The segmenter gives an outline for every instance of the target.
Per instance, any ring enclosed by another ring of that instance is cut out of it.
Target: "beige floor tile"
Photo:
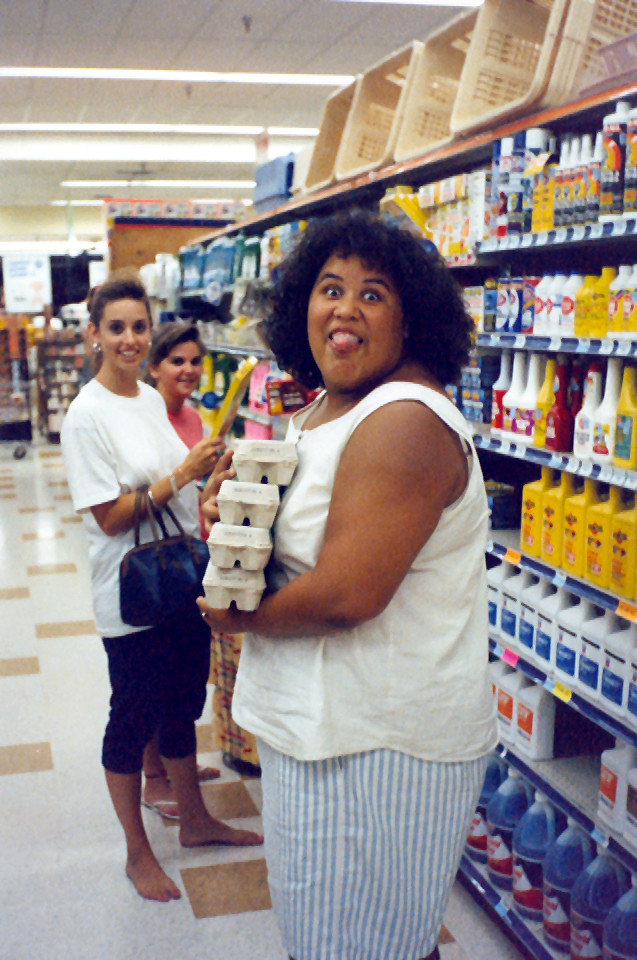
[[[66,494],[62,495],[57,495],[52,498],[56,502],[69,501],[72,499],[70,494]]]
[[[25,541],[46,540],[59,539],[66,537],[64,531],[43,531],[41,532],[30,532],[22,534],[22,539]]]
[[[257,817],[260,813],[242,781],[236,781],[224,783],[216,782],[203,784],[201,790],[208,810],[214,817],[224,820]]]
[[[61,458],[61,451],[55,450],[53,451],[39,451],[38,456],[43,459],[48,459]]]
[[[10,493],[0,493],[0,499],[5,500],[15,500],[17,499],[16,494]]]
[[[5,491],[15,491],[15,485],[14,481],[10,480],[4,480],[4,478],[0,478],[0,490]]]
[[[51,487],[68,487],[68,481],[64,480],[49,480],[47,484]]]
[[[203,753],[211,752],[214,748],[213,737],[213,730],[211,724],[197,724],[196,729],[197,747],[197,751]]]
[[[85,621],[73,621],[54,623],[44,623],[35,625],[36,638],[40,639],[48,639],[73,636],[89,635],[97,633],[95,623],[91,620]]]
[[[38,674],[40,671],[39,661],[37,657],[28,657],[24,658],[6,658],[0,659],[0,677],[18,676],[25,675]]]
[[[18,513],[23,514],[32,514],[44,512],[52,512],[56,509],[54,506],[40,506],[36,507],[21,507],[18,509]]]
[[[72,515],[67,517],[61,517],[61,523],[82,523],[82,518],[77,515]]]
[[[58,564],[53,563],[49,564],[40,564],[27,566],[27,575],[31,576],[36,575],[45,575],[54,574],[73,573],[77,573],[77,566],[73,563],[62,563]]]
[[[438,944],[445,944],[454,943],[455,939],[446,927],[443,925],[441,928],[438,940]]]
[[[195,917],[199,919],[271,909],[271,901],[267,881],[266,861],[263,859],[240,862],[182,869],[181,876]]]
[[[50,743],[46,742],[40,743],[25,744],[6,746],[0,746],[0,775],[19,774],[52,770],[53,766]]]
[[[30,592],[29,587],[16,587],[12,588],[8,588],[0,589],[0,600],[25,599],[30,597]]]

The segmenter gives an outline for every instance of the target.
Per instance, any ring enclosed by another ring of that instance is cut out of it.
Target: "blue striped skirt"
[[[270,891],[286,951],[296,960],[421,960],[434,949],[471,820],[483,781],[487,759],[450,763],[423,761],[386,748],[314,762],[301,762],[278,752],[259,740],[258,749],[262,770],[264,832]]]

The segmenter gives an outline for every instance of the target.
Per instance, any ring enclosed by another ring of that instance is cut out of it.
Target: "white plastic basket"
[[[336,159],[347,120],[356,92],[361,81],[360,74],[350,83],[338,90],[329,97],[324,106],[318,135],[315,141],[304,182],[304,190],[309,193],[327,187],[336,180],[335,165]]]

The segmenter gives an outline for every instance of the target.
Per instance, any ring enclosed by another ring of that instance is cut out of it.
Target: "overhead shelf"
[[[606,356],[637,357],[637,339],[593,338],[555,335],[541,336],[511,332],[479,333],[476,337],[476,347],[493,348],[578,354],[589,356]]]
[[[597,223],[589,225],[577,225],[569,227],[561,227],[550,231],[531,234],[513,234],[497,239],[491,239],[481,242],[478,249],[479,254],[509,253],[515,250],[526,251],[543,247],[560,246],[564,244],[579,244],[601,242],[622,237],[631,238],[637,231],[637,213],[631,216],[619,217],[611,221]]]

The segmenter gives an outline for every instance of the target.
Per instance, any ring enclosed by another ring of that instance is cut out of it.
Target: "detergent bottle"
[[[623,315],[622,330],[618,337],[621,339],[635,339],[637,332],[637,264],[634,264],[631,279],[627,282],[627,286],[623,301]]]
[[[621,390],[617,407],[613,456],[612,460],[614,465],[626,469],[633,470],[637,469],[637,371],[635,367],[628,365],[624,369]]]
[[[517,570],[517,575],[507,578],[503,581],[501,589],[502,599],[500,617],[500,634],[502,642],[508,647],[516,648],[518,643],[518,630],[520,610],[520,597],[522,592],[533,583],[538,580],[527,570]]]
[[[597,813],[598,817],[606,826],[619,833],[623,833],[625,817],[628,786],[628,775],[630,771],[637,763],[637,752],[635,748],[620,738],[616,738],[616,746],[602,752]]]
[[[491,433],[498,435],[501,432],[503,424],[503,400],[504,396],[510,388],[511,384],[512,368],[512,353],[509,351],[502,351],[501,362],[499,375],[492,387]]]
[[[633,624],[633,643],[630,658],[628,674],[629,687],[627,701],[627,711],[626,715],[627,721],[633,728],[637,729],[637,624]]]
[[[555,275],[547,291],[546,298],[544,335],[552,336],[560,333],[560,323],[562,311],[563,292],[564,288],[567,283],[568,277],[566,273],[559,271]]]
[[[555,722],[556,698],[539,683],[533,682],[518,689],[517,716],[517,728],[515,740],[515,748],[531,760],[547,760],[553,758]]]
[[[600,699],[602,708],[622,718],[627,714],[627,703],[630,678],[629,674],[633,637],[633,628],[630,622],[620,617],[616,617],[613,627],[606,636],[603,643],[604,657],[600,693]]]
[[[575,309],[575,300],[577,292],[585,281],[585,276],[577,273],[572,273],[568,278],[563,288],[562,294],[561,313],[559,324],[559,333],[563,336],[574,336]]]
[[[600,201],[599,220],[615,219],[623,214],[623,203],[628,119],[631,106],[627,101],[618,101],[614,111],[603,118],[603,145],[604,151],[600,174]]]
[[[545,273],[535,289],[533,333],[536,336],[546,335],[547,331],[547,299],[550,288],[555,276],[553,273]]]
[[[507,778],[493,794],[486,807],[487,831],[487,868],[490,879],[496,886],[508,889],[512,889],[513,873],[513,861],[512,846],[513,830],[530,805],[531,791],[517,770],[509,768]]]
[[[604,640],[615,624],[614,613],[608,609],[602,611],[599,607],[598,616],[582,625],[580,647],[578,662],[577,686],[582,695],[588,700],[594,702],[598,700],[600,696],[602,672],[604,667]]]
[[[526,383],[526,357],[523,351],[519,351],[514,354],[511,385],[508,391],[504,394],[502,402],[503,408],[503,415],[502,434],[517,440],[518,428],[518,410]]]
[[[590,318],[593,287],[599,277],[593,274],[589,274],[584,276],[584,281],[575,293],[574,308],[573,330],[575,337],[590,337]]]
[[[497,697],[497,716],[500,741],[512,745],[516,743],[518,694],[521,689],[532,682],[525,674],[514,669],[513,673],[503,675],[499,681]]]
[[[602,401],[592,414],[592,423],[593,441],[591,457],[596,462],[609,465],[612,461],[615,442],[615,434],[617,419],[617,415],[622,383],[621,360],[617,358],[609,358],[607,366],[606,382]]]
[[[608,319],[607,326],[607,331],[609,336],[614,337],[623,330],[623,300],[625,291],[631,279],[632,273],[632,265],[620,265],[617,276],[611,283],[609,287]]]
[[[583,483],[575,477],[575,492],[566,498],[564,504],[563,519],[562,568],[570,575],[582,577],[584,573],[586,550],[586,515],[589,505],[599,502],[598,487],[597,482],[591,478],[584,478]]]
[[[565,953],[569,953],[571,932],[570,923],[571,901],[571,892],[576,879],[591,862],[593,857],[593,841],[571,818],[567,818],[567,827],[548,848],[543,864],[543,935],[551,947]]]
[[[542,384],[544,362],[542,354],[533,352],[530,356],[526,384],[519,402],[517,421],[517,430],[516,441],[525,444],[533,444],[534,436],[534,425],[539,396]]]
[[[545,448],[557,452],[567,452],[572,450],[574,419],[568,403],[568,393],[569,379],[568,366],[564,359],[558,356],[555,370],[554,393],[554,402],[547,415],[546,425]]]
[[[556,812],[542,792],[535,791],[534,801],[518,822],[513,832],[512,844],[513,856],[513,902],[520,914],[539,923],[543,916],[543,862],[549,847],[555,840],[558,832]]]
[[[597,618],[598,610],[591,601],[584,598],[558,615],[558,626],[556,646],[555,677],[573,691],[578,675],[578,657],[581,647],[582,632],[587,623]]]
[[[637,874],[633,874],[631,881],[631,889],[624,894],[610,910],[603,927],[603,954],[604,960],[637,960]]]
[[[555,357],[548,357],[545,366],[544,378],[538,394],[533,429],[533,445],[541,448],[545,446],[546,432],[546,419],[549,411],[553,405],[555,398],[554,390],[556,361]]]
[[[502,584],[505,579],[516,575],[518,571],[516,567],[505,560],[498,565],[491,568],[487,571],[488,618],[490,627],[492,627],[494,632],[499,633],[501,621],[502,591],[501,593]]]
[[[560,613],[576,602],[572,594],[560,587],[556,589],[556,593],[541,602],[538,612],[538,625],[536,633],[536,660],[541,669],[549,675],[553,674],[555,667],[555,663],[557,632],[557,620]]]
[[[584,577],[602,589],[608,589],[610,585],[611,559],[612,558],[611,539],[614,517],[620,507],[620,489],[614,486],[609,486],[607,497],[599,502],[589,506],[586,516],[586,559],[584,571]]]
[[[570,952],[571,960],[603,960],[603,926],[610,910],[628,889],[630,881],[626,870],[615,858],[605,852],[602,847],[598,845],[596,858],[580,873],[573,886],[571,894],[571,943]]]
[[[520,594],[519,616],[518,623],[518,644],[524,658],[532,662],[535,660],[535,639],[537,627],[538,609],[540,603],[553,593],[555,589],[549,581],[543,578],[538,578],[534,584],[523,590]]]
[[[507,766],[499,756],[493,754],[489,756],[484,781],[476,809],[472,819],[465,846],[466,852],[471,858],[483,863],[487,862],[487,835],[486,808],[489,801],[495,792],[505,780],[507,775]]]
[[[592,457],[593,441],[593,417],[602,400],[602,371],[601,362],[595,358],[590,364],[587,370],[584,386],[582,407],[575,416],[574,423],[574,431],[573,452],[576,457],[583,459],[588,459]]]
[[[628,774],[627,787],[626,810],[624,835],[627,842],[637,851],[637,766],[630,770]]]
[[[612,592],[629,600],[634,598],[637,585],[636,569],[637,565],[637,502],[634,494],[629,491],[620,491],[621,502],[617,513],[613,515],[611,534],[611,555],[610,588]]]
[[[589,331],[588,336],[595,338],[605,338],[608,330],[608,316],[610,293],[610,285],[617,275],[617,270],[613,267],[604,267],[598,280],[595,281],[592,287],[590,312]]]
[[[542,498],[542,525],[541,558],[546,563],[559,568],[562,563],[562,555],[564,523],[564,509],[566,500],[575,493],[575,479],[573,475],[563,471],[559,476],[557,484],[544,491]]]
[[[522,491],[522,508],[520,546],[521,550],[533,556],[539,557],[541,549],[542,523],[542,500],[544,492],[548,490],[552,483],[555,472],[552,468],[542,466],[540,479],[524,484]]]

